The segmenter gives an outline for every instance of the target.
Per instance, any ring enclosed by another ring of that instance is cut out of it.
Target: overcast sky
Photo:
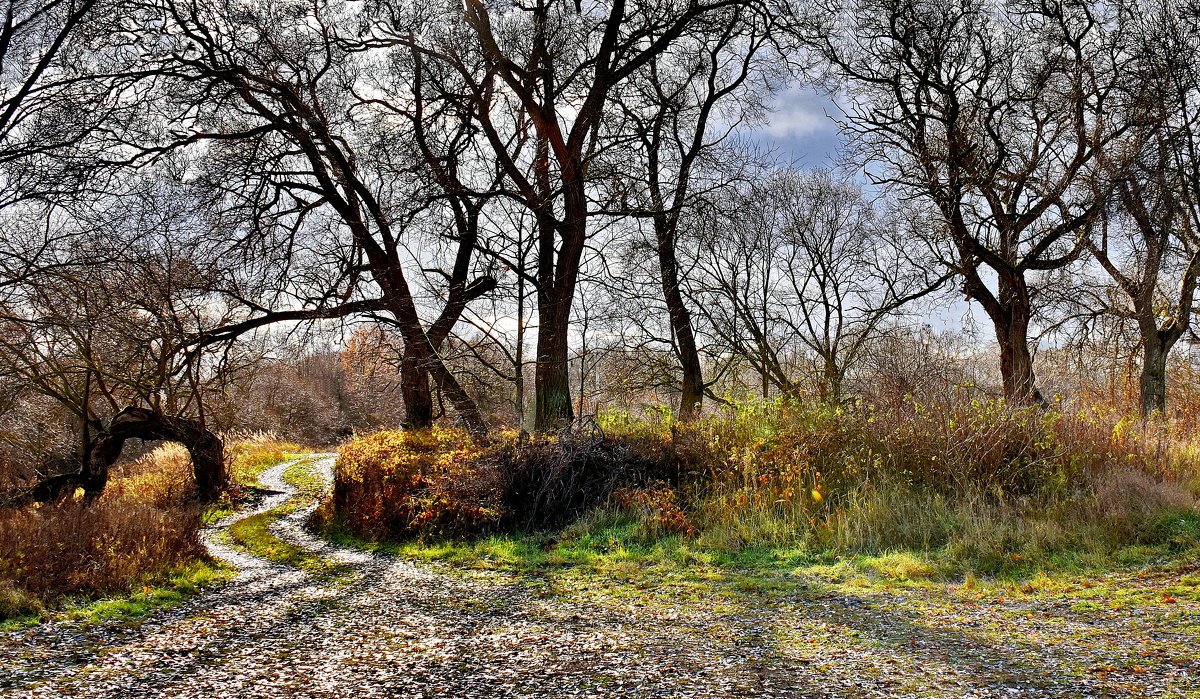
[[[828,96],[811,88],[793,86],[777,95],[773,113],[769,115],[767,123],[755,130],[754,137],[759,144],[773,149],[781,160],[793,162],[802,169],[835,166],[841,141],[836,124],[831,117],[839,115],[837,107]],[[981,315],[981,311],[957,295],[950,294],[922,312],[923,320],[938,330],[948,329],[960,332],[987,329],[986,317]],[[981,337],[990,338],[988,332],[983,332]]]

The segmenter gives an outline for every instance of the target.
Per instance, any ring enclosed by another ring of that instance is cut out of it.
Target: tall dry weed
[[[198,536],[201,512],[191,501],[192,488],[190,460],[182,447],[168,443],[139,459],[116,468],[104,493],[90,504],[79,498],[56,504],[42,504],[0,511],[0,599],[0,616],[34,611],[41,601],[74,594],[91,594],[127,591],[135,580],[147,574],[188,562],[204,554]]]

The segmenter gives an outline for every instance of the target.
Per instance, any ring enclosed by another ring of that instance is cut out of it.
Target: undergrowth
[[[198,534],[202,512],[192,499],[190,458],[182,447],[173,444],[161,446],[140,459],[114,468],[105,491],[91,503],[79,495],[60,503],[37,504],[0,511],[0,617],[24,616],[42,609],[52,609],[71,599],[134,595],[143,580],[169,570],[178,570],[205,558]]]
[[[141,618],[156,610],[173,607],[195,593],[224,583],[232,576],[233,570],[224,564],[208,560],[196,560],[189,563],[144,576],[132,582],[130,594],[102,597],[80,595],[57,598],[50,607],[43,600],[28,595],[10,584],[0,582],[0,632],[18,630],[52,619],[67,619],[91,623],[115,620],[133,620]]]
[[[115,465],[104,493],[89,503],[79,494],[65,501],[0,510],[0,621],[17,619],[19,624],[48,617],[97,618],[104,616],[139,616],[142,611],[172,604],[191,592],[222,579],[224,567],[208,559],[199,538],[200,528],[234,512],[243,486],[255,486],[262,471],[303,449],[264,433],[226,437],[229,472],[234,480],[228,493],[204,510],[194,502],[190,457],[182,446],[172,443],[161,445],[140,458]]]
[[[266,470],[298,454],[307,453],[308,449],[298,444],[286,441],[271,432],[254,432],[227,436],[226,457],[231,480],[240,486],[262,488],[259,477]]]
[[[396,516],[395,497],[385,497],[371,484],[388,482],[376,464],[414,459],[407,441],[426,437],[375,438],[373,459],[358,459],[352,471],[339,464],[343,490],[324,506],[326,531],[350,543],[387,548],[403,555],[486,567],[533,568],[575,565],[617,575],[639,570],[742,570],[770,576],[803,570],[894,581],[953,580],[978,575],[1001,580],[1022,580],[1046,570],[1077,573],[1115,566],[1142,566],[1187,558],[1200,552],[1200,514],[1197,510],[1198,450],[1189,433],[1174,426],[1130,420],[1110,411],[1059,404],[1050,410],[1011,407],[998,400],[961,399],[939,404],[907,403],[884,410],[866,403],[844,406],[750,400],[690,425],[674,424],[666,410],[635,418],[626,413],[600,416],[608,436],[584,458],[567,437],[521,442],[512,434],[473,449],[425,450],[424,460],[449,459],[468,478],[496,469],[503,509],[488,526],[450,538],[417,528],[373,527],[372,522]],[[613,468],[605,493],[588,479],[590,506],[579,509],[565,526],[545,526],[513,516],[513,503],[551,489],[571,490],[559,481],[516,492],[512,471],[558,473],[602,453]],[[337,526],[343,511],[355,512],[356,527]],[[359,507],[358,497],[371,502],[373,509]],[[357,442],[344,453],[362,453]],[[437,439],[466,441],[443,433]]]

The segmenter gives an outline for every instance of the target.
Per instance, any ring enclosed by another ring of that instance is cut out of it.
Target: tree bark
[[[1016,405],[1045,405],[1045,399],[1037,388],[1032,355],[1029,345],[1028,330],[1031,314],[1031,309],[1027,299],[1012,299],[1005,305],[1001,312],[992,317],[1000,352],[1000,365],[1005,399]]]
[[[842,384],[843,372],[836,362],[836,358],[830,353],[823,358],[823,369],[819,389],[821,400],[826,404],[835,406],[841,403],[842,395]]]
[[[1143,352],[1143,362],[1140,381],[1141,416],[1145,418],[1155,413],[1164,413],[1166,409],[1166,365],[1170,349],[1170,345],[1156,330],[1149,335],[1143,334],[1142,340]]]
[[[540,304],[537,343],[537,360],[535,370],[535,431],[548,431],[561,428],[574,418],[570,388],[569,353],[569,338],[568,334],[571,294],[564,299],[560,298]]]
[[[975,264],[966,264],[962,270],[964,277],[964,289],[968,297],[979,302],[993,323],[1000,353],[1000,366],[1004,399],[1015,405],[1045,405],[1046,401],[1037,387],[1028,334],[1033,308],[1028,287],[1022,269],[997,269],[998,294],[993,295],[981,279]]]
[[[402,398],[405,410],[404,427],[411,430],[426,429],[432,426],[434,410],[432,393],[427,370],[421,366],[415,354],[406,345],[401,361]]]
[[[465,282],[471,247],[460,248],[459,258],[451,284],[447,303],[427,333],[430,345],[439,352],[468,304],[495,289],[498,284],[493,277],[485,276],[476,279],[469,285]],[[413,345],[406,342],[401,360],[402,399],[405,407],[405,417],[404,426],[408,429],[426,429],[432,426],[434,413],[433,397],[428,368],[420,362]]]

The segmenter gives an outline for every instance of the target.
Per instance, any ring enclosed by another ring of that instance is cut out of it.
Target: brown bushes
[[[622,486],[642,486],[653,482],[672,486],[678,484],[679,462],[669,439],[654,435],[631,435],[615,439],[605,438],[582,442],[554,437],[522,441],[504,437],[484,454],[484,458],[497,464],[504,481],[505,524],[511,528],[553,529],[568,525],[589,509],[606,502],[615,489]]]
[[[816,405],[752,405],[679,431],[680,440],[706,445],[689,452],[702,463],[707,479],[692,488],[690,505],[704,544],[730,549],[764,543],[834,551],[884,551],[895,548],[942,549],[982,570],[1060,553],[1100,553],[1128,545],[1166,541],[1160,523],[1169,513],[1182,513],[1185,530],[1197,521],[1195,485],[1200,463],[1190,442],[1172,438],[1170,427],[1125,419],[1109,411],[1058,406],[1056,410],[1007,407],[1002,401],[965,399],[880,409],[867,404],[838,408]]]
[[[515,433],[503,434],[487,445],[475,445],[464,432],[436,429],[427,431],[384,431],[351,441],[344,447],[338,462],[332,498],[320,516],[356,534],[374,539],[435,535],[464,536],[496,528],[521,529],[552,529],[567,525],[589,509],[606,502],[616,487],[658,483],[663,487],[677,482],[678,469],[671,444],[655,437],[577,440],[554,438],[520,439]]]
[[[189,501],[192,491],[190,463],[184,448],[173,444],[160,447],[143,458],[115,469],[107,490],[91,504],[72,498],[60,504],[35,505],[17,509],[0,510],[0,617],[35,611],[41,600],[49,600],[62,595],[124,592],[141,576],[195,559],[203,553],[198,537],[200,510]]]
[[[434,429],[426,431],[383,431],[351,441],[343,448],[336,465],[331,511],[325,515],[354,534],[374,539],[399,538],[422,534],[461,535],[482,531],[500,520],[502,491],[500,473],[493,463],[479,459],[479,450],[464,433],[450,430]]]

